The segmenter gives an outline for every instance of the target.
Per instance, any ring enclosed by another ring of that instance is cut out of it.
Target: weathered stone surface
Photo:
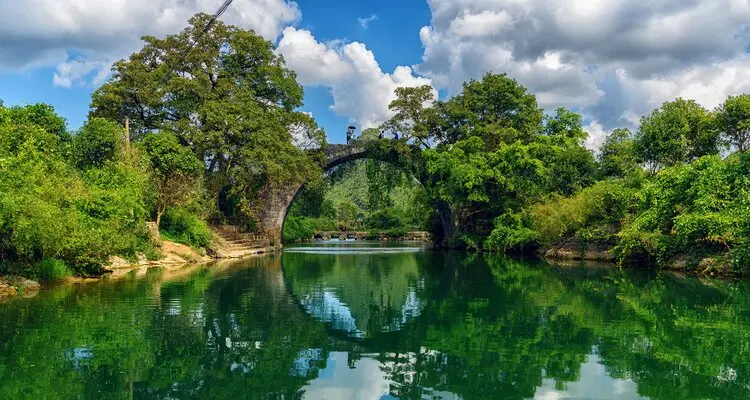
[[[109,269],[116,269],[131,268],[133,264],[124,259],[120,257],[116,256],[112,256],[109,258],[109,262],[106,268]]]
[[[271,246],[280,246],[284,222],[289,207],[304,186],[303,184],[290,183],[269,191],[261,195],[264,207],[260,214],[260,223],[263,234],[268,237]],[[321,167],[326,171],[344,163],[360,159],[374,158],[376,157],[363,142],[357,141],[348,145],[334,144],[327,147],[325,151],[326,157]],[[449,239],[453,236],[452,217],[448,205],[443,203],[439,210],[443,225],[445,240]]]
[[[592,244],[588,244],[584,246],[576,239],[571,239],[559,245],[551,247],[544,252],[544,257],[551,259],[564,260],[606,261],[611,262],[615,260],[611,246],[605,246]]]

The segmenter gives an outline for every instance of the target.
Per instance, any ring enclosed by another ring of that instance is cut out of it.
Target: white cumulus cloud
[[[454,94],[460,91],[462,81],[480,78],[486,72],[507,73],[536,94],[541,106],[548,110],[560,106],[575,108],[586,116],[592,136],[588,143],[593,147],[599,144],[605,132],[619,126],[632,127],[641,116],[660,104],[677,96],[692,98],[707,107],[714,107],[728,95],[750,90],[750,58],[747,53],[750,42],[750,3],[746,0],[665,0],[650,2],[638,0],[599,0],[595,1],[563,0],[552,2],[544,0],[427,0],[432,16],[431,24],[420,29],[420,37],[424,50],[421,63],[415,67],[417,72],[432,79],[436,86]]]
[[[32,0],[25,1],[0,0],[0,13],[3,17],[3,22],[0,26],[0,70],[18,70],[40,66],[58,66],[53,78],[54,84],[67,87],[77,84],[85,77],[101,78],[102,71],[106,72],[114,61],[127,56],[142,45],[140,37],[144,35],[162,36],[176,32],[185,27],[189,18],[197,12],[214,13],[223,1],[219,0]],[[268,40],[275,41],[285,26],[299,21],[301,13],[296,3],[286,0],[244,0],[234,2],[221,19],[225,22],[254,30]]]
[[[339,42],[322,43],[317,41],[309,31],[288,26],[284,31],[278,46],[278,52],[283,55],[288,66],[297,72],[300,82],[305,85],[314,86],[324,86],[330,88],[334,102],[330,108],[336,114],[347,116],[363,129],[376,126],[393,116],[387,106],[396,98],[394,92],[397,87],[428,85],[432,84],[429,79],[415,75],[409,66],[399,66],[391,73],[383,72],[374,55],[364,44],[357,42],[343,44]]]

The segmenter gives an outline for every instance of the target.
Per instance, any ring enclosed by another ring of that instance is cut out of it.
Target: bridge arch
[[[263,198],[264,207],[260,214],[260,223],[264,234],[276,245],[282,244],[282,237],[283,227],[290,207],[305,185],[304,183],[285,185],[273,191],[268,192]],[[355,141],[354,143],[345,145],[339,144],[328,145],[325,150],[325,160],[322,164],[323,170],[327,171],[337,166],[351,161],[363,159],[371,159],[393,163],[394,159],[389,159],[388,155],[374,149],[365,142]],[[440,202],[436,211],[439,213],[443,231],[443,241],[450,240],[453,236],[455,228],[451,210],[448,204],[444,202]]]
[[[276,244],[281,244],[283,227],[289,208],[304,187],[305,183],[299,184],[288,184],[274,191],[267,193],[264,199],[264,208],[261,212],[260,221],[264,233]],[[341,164],[361,159],[379,159],[365,144],[358,142],[349,145],[335,144],[328,145],[325,150],[325,160],[322,164],[324,171],[330,170]]]

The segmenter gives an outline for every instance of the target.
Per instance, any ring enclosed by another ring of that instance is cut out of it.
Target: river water
[[[499,399],[530,398],[659,399],[750,398],[750,285],[746,282],[704,281],[691,277],[620,271],[611,267],[556,265],[494,256],[430,251],[404,243],[387,247],[371,243],[341,244],[288,248],[281,254],[173,271],[151,270],[122,278],[46,290],[33,298],[15,298],[0,305],[0,399],[367,399]]]

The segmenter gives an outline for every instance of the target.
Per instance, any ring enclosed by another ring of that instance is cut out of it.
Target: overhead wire
[[[224,2],[197,36],[194,41],[190,44],[186,50],[181,56],[177,65],[182,64],[189,53],[200,40],[210,29],[217,20],[224,14],[231,4],[232,4],[233,0],[225,0]]]

